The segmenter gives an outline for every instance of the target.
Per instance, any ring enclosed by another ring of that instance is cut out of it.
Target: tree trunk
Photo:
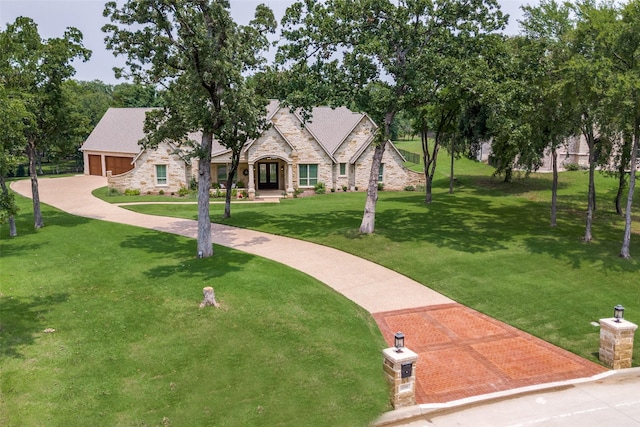
[[[618,188],[614,203],[615,205],[616,214],[621,216],[625,215],[622,209],[622,201],[624,190],[626,187],[626,180],[625,176],[626,174],[622,167],[621,170],[618,172],[619,176],[618,184]]]
[[[209,192],[211,180],[211,156],[213,135],[210,133],[203,133],[201,143],[201,154],[199,158],[198,169],[198,227],[197,246],[198,256],[203,258],[212,256],[214,254],[211,235],[211,223],[209,211],[210,203],[210,196]]]
[[[431,175],[427,173],[426,176],[426,183],[425,204],[431,204],[432,202],[432,180]]]
[[[504,183],[511,183],[512,181],[512,177],[513,171],[512,167],[509,167],[505,169],[505,174]]]
[[[432,203],[432,187],[434,174],[435,172],[436,160],[439,144],[438,138],[435,139],[433,153],[430,152],[428,145],[428,129],[425,125],[421,131],[421,136],[423,155],[423,161],[426,187],[425,192],[425,204],[429,204]]]
[[[223,218],[230,218],[231,215],[230,210],[231,212],[232,183],[232,179],[228,178],[225,185],[226,186],[225,197],[225,205],[224,209]]]
[[[617,215],[623,216],[622,203],[625,188],[627,188],[626,169],[629,164],[629,160],[631,155],[631,147],[633,144],[633,134],[625,134],[622,140],[631,141],[631,145],[623,142],[622,151],[618,168],[618,188],[615,200],[615,207]]]
[[[639,146],[640,146],[640,119],[636,118],[634,133],[634,139],[631,151],[630,177],[625,216],[625,227],[622,246],[620,254],[621,258],[630,259],[630,244],[631,236],[632,214],[632,206],[634,194],[637,162]]]
[[[553,175],[552,180],[552,188],[551,211],[551,227],[557,227],[557,200],[558,180],[557,157],[557,152],[554,146],[551,151],[552,167],[552,171]]]
[[[10,237],[17,237],[17,230],[15,222],[15,218],[13,214],[9,213],[8,217],[9,233]],[[6,202],[13,204],[8,188],[6,184],[4,176],[0,176],[0,186],[5,198]],[[14,208],[9,208],[12,209]]]
[[[34,218],[34,228],[37,229],[44,227],[43,217],[42,216],[39,196],[39,192],[37,174],[37,156],[35,142],[33,141],[29,141],[27,149],[29,160],[29,166],[31,183]]]
[[[379,169],[386,146],[386,140],[376,145],[374,152],[370,174],[363,218],[359,229],[360,233],[367,234],[373,233],[375,229],[375,221],[376,205],[378,197],[378,183]]]
[[[233,178],[237,171],[239,162],[240,150],[236,154],[235,149],[232,153],[232,158],[231,167],[229,171],[226,183],[227,189],[225,197],[225,206],[224,211],[223,218],[230,218],[231,214],[231,200],[232,190]]]
[[[427,166],[426,175],[427,173],[426,184],[426,192],[425,203],[428,204],[432,203],[433,196],[432,191],[433,183],[437,162],[437,155],[439,151],[439,138],[436,137],[434,145],[434,149]]]
[[[389,111],[385,114],[384,125],[384,133],[381,141],[375,146],[367,192],[367,197],[363,216],[359,231],[360,233],[367,234],[373,233],[375,229],[375,221],[376,205],[378,197],[378,180],[379,170],[386,147],[386,143],[389,138],[391,124],[395,115],[395,111]]]
[[[593,133],[590,130],[586,135],[590,153],[589,156],[590,161],[589,170],[588,204],[588,207],[586,221],[585,234],[583,240],[585,242],[590,242],[592,239],[592,228],[593,216],[595,209],[595,177],[596,157],[594,147],[595,146]]]
[[[452,137],[451,142],[451,148],[450,167],[450,171],[449,190],[449,194],[453,194],[454,190],[454,179],[455,181],[454,172],[455,151],[454,148],[454,140]]]

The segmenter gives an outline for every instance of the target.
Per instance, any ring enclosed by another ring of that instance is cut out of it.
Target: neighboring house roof
[[[82,146],[80,150],[87,151],[102,151],[135,155],[142,151],[138,141],[144,138],[145,135],[143,129],[146,112],[151,111],[151,108],[109,108]]]

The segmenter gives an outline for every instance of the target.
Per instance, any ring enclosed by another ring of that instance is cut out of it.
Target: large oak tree
[[[43,227],[44,223],[40,207],[37,173],[38,156],[44,151],[55,151],[72,143],[77,135],[82,132],[83,124],[77,122],[78,116],[72,113],[73,108],[64,89],[64,82],[74,76],[75,70],[71,64],[74,59],[88,60],[91,52],[82,46],[82,35],[79,30],[71,27],[66,30],[62,37],[43,40],[39,35],[37,24],[30,18],[18,17],[14,23],[8,25],[5,31],[0,32],[0,82],[4,87],[9,98],[18,101],[24,108],[29,119],[23,122],[24,148],[29,159],[35,228]]]
[[[375,213],[378,194],[378,174],[394,118],[399,112],[422,104],[429,99],[429,89],[436,90],[438,74],[434,67],[442,64],[453,50],[451,43],[457,39],[464,38],[468,40],[503,27],[505,21],[495,0],[396,0],[304,0],[296,3],[288,9],[283,21],[283,36],[288,42],[280,51],[280,60],[289,66],[297,80],[289,97],[292,105],[308,107],[316,103],[343,104],[369,114],[381,126],[375,139],[365,207],[360,229],[360,233],[372,233],[375,228]]]
[[[149,113],[145,125],[147,136],[143,144],[154,146],[164,140],[171,140],[186,148],[188,154],[198,159],[198,227],[197,248],[199,256],[207,257],[213,255],[209,210],[212,142],[217,137],[224,144],[235,145],[239,140],[221,140],[222,131],[233,123],[257,123],[256,116],[264,117],[265,111],[257,108],[245,108],[246,104],[238,103],[238,95],[246,85],[244,74],[259,67],[263,62],[261,54],[268,46],[266,35],[274,30],[276,24],[271,10],[263,5],[258,6],[254,20],[247,26],[236,25],[230,14],[228,0],[130,0],[120,7],[116,2],[107,2],[104,12],[112,21],[102,29],[107,33],[107,48],[127,57],[125,69],[116,70],[116,75],[130,75],[138,82],[163,85],[165,107]],[[186,134],[199,131],[203,133],[200,141],[187,141]]]

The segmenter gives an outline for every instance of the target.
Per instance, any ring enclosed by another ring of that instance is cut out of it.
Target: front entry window
[[[299,164],[299,187],[312,187],[316,185],[318,181],[318,164]]]

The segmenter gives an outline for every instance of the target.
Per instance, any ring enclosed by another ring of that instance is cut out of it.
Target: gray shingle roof
[[[81,151],[102,151],[126,154],[135,156],[141,151],[141,147],[138,143],[144,136],[143,128],[146,112],[151,111],[151,108],[109,108],[82,146]],[[331,156],[339,146],[365,115],[361,113],[355,113],[345,107],[340,107],[333,109],[329,107],[315,107],[312,112],[312,119],[305,124],[307,128]],[[266,116],[269,121],[280,108],[280,103],[276,100],[271,100],[266,109]],[[214,139],[212,153],[216,155],[227,150],[224,146],[220,145],[218,141]],[[201,132],[188,134],[190,139],[200,142]]]
[[[82,146],[81,150],[110,151],[108,152],[122,153],[134,155],[140,152],[141,148],[138,143],[144,136],[143,128],[146,112],[153,110],[150,108],[109,108]]]
[[[340,107],[333,109],[329,107],[315,107],[312,111],[312,118],[306,124],[307,129],[312,133],[327,152],[333,155],[336,150],[339,146],[361,120],[365,115],[361,113],[356,113],[345,107]]]

